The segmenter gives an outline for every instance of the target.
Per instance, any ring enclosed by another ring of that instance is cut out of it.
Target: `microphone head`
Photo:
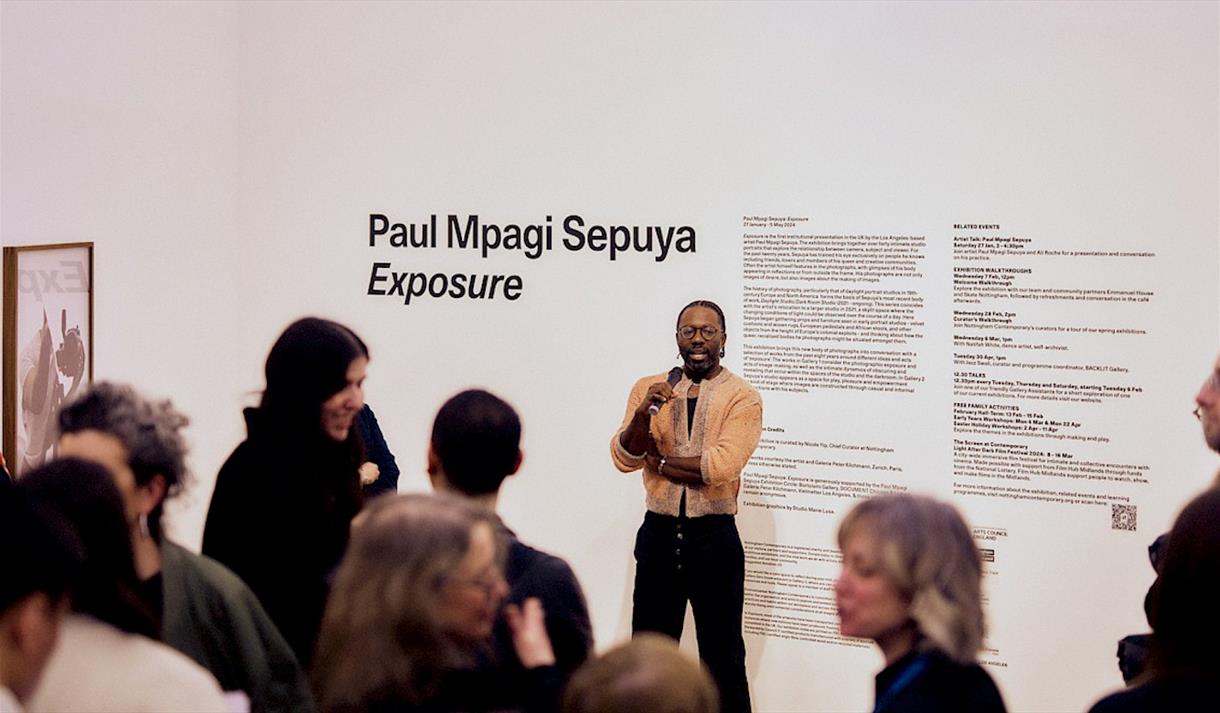
[[[668,374],[667,381],[671,387],[675,385],[680,381],[683,374],[683,370],[682,367],[673,367]]]

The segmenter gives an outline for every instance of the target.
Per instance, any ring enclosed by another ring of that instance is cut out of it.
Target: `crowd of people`
[[[620,471],[643,471],[647,512],[637,537],[631,639],[596,657],[585,595],[567,562],[522,543],[496,512],[501,485],[522,466],[520,418],[510,404],[485,390],[466,390],[449,399],[435,416],[426,463],[434,495],[397,495],[398,468],[362,391],[370,350],[350,328],[311,317],[290,324],[270,349],[260,404],[245,411],[248,434],[218,473],[199,555],[166,537],[165,504],[189,485],[183,429],[189,421],[167,401],[151,401],[125,385],[98,381],[62,407],[58,416],[58,458],[12,481],[0,471],[0,711],[218,711],[628,713],[737,713],[751,710],[742,633],[744,555],[735,522],[741,472],[761,437],[762,401],[756,389],[721,365],[728,334],[722,309],[700,300],[679,310],[675,332],[681,368],[640,379],[631,390],[622,424],[610,441],[611,460]],[[885,664],[875,679],[875,711],[1005,711],[1004,697],[977,659],[985,632],[981,558],[968,526],[955,507],[930,497],[905,493],[873,496],[858,503],[842,518],[837,535],[843,566],[833,588],[842,636],[874,641]],[[1150,626],[1146,660],[1123,660],[1131,686],[1096,703],[1095,712],[1190,709],[1218,693],[1220,619],[1210,605],[1220,593],[1220,490],[1215,484],[1189,503],[1157,547],[1157,579],[1145,602]],[[1220,452],[1220,361],[1195,399],[1207,444]],[[696,620],[699,662],[677,647],[688,602]]]

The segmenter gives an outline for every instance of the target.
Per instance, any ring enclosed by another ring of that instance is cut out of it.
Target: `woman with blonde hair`
[[[1004,712],[1004,703],[991,677],[975,662],[985,631],[981,599],[981,560],[969,529],[955,508],[930,497],[905,494],[877,495],[856,505],[839,525],[838,540],[843,559],[842,571],[834,587],[842,636],[872,639],[885,657],[886,668],[877,675],[875,713],[899,713],[905,711],[939,711]]]
[[[371,502],[355,520],[349,548],[338,571],[325,613],[314,662],[313,677],[319,708],[325,713],[364,711],[486,711],[490,703],[481,698],[488,687],[490,637],[508,589],[503,574],[503,547],[497,538],[498,522],[494,515],[455,498],[421,495],[384,495]],[[544,625],[544,613],[537,599],[527,599],[521,607],[509,605],[504,608],[517,652],[529,678],[523,687],[533,694],[526,710],[553,708],[562,681]]]

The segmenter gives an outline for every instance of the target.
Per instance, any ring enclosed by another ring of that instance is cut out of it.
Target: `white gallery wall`
[[[200,480],[187,529],[189,541],[197,541],[214,474],[242,430],[240,417],[220,418],[241,387],[256,376],[259,344],[242,333],[240,276],[245,270],[238,223],[239,127],[239,26],[236,6],[222,3],[4,3],[0,7],[0,233],[4,246],[84,241],[95,242],[95,310],[94,377],[137,383],[151,394],[171,396],[194,420],[192,465]]]
[[[196,486],[172,516],[180,539],[196,545],[215,471],[242,434],[240,410],[260,389],[262,360],[279,330],[295,317],[315,313],[351,324],[369,343],[373,357],[366,392],[403,470],[402,491],[427,489],[423,468],[432,414],[451,393],[481,385],[510,400],[523,415],[525,467],[503,492],[503,516],[524,540],[569,558],[585,586],[600,648],[629,635],[632,540],[644,510],[638,477],[617,474],[607,456],[632,380],[674,365],[673,318],[687,300],[709,297],[727,309],[729,369],[764,373],[758,354],[809,348],[880,352],[876,343],[766,335],[747,313],[762,290],[855,290],[904,292],[921,303],[901,345],[913,364],[908,388],[892,391],[831,385],[763,389],[768,442],[747,470],[739,522],[753,552],[747,645],[754,703],[759,711],[866,710],[879,655],[827,632],[827,582],[838,566],[807,553],[832,552],[849,485],[928,492],[957,502],[995,558],[987,565],[991,634],[984,657],[1014,710],[1077,710],[1121,683],[1112,653],[1118,637],[1147,629],[1140,605],[1152,575],[1143,550],[1217,467],[1188,411],[1220,341],[1219,17],[1216,3],[753,3],[745,4],[627,3],[3,3],[0,10],[0,236],[4,245],[86,240],[96,243],[95,377],[131,381],[151,394],[171,396],[190,416]],[[778,236],[918,236],[916,270],[860,282],[749,272],[745,247]],[[1075,481],[1004,494],[967,470],[967,441],[1031,447],[1142,474],[1120,482]],[[375,262],[387,272],[518,276],[517,299],[368,295]],[[576,214],[588,226],[690,227],[693,252],[569,250],[564,220]],[[551,250],[458,248],[446,243],[448,218],[552,230]],[[1071,425],[1025,437],[967,425],[978,403],[1017,406],[1026,420]],[[370,246],[370,213],[420,229],[438,216],[437,247]],[[961,272],[981,265],[1016,271],[1016,291],[971,304]],[[1015,382],[1126,389],[1124,398],[1053,400]],[[1033,248],[969,262],[955,248],[998,236],[1018,236]],[[1014,312],[1019,332],[967,328],[959,311]],[[1056,290],[1142,294],[1140,300],[1066,301]],[[818,492],[768,489],[786,472],[818,479]],[[1073,504],[1031,492],[1089,491]],[[988,355],[1035,366],[971,366]],[[1138,507],[1134,530],[1110,519]],[[804,583],[787,589],[760,583],[768,578]],[[1111,372],[1066,371],[1080,365],[1111,366]]]

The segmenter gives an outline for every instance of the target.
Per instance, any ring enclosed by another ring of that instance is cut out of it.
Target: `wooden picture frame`
[[[9,472],[18,480],[24,472],[54,456],[58,408],[93,380],[93,242],[3,247],[3,376],[3,453]]]

